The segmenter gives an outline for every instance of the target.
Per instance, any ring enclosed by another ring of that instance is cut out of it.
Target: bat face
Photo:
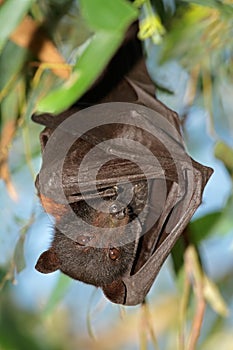
[[[139,238],[142,228],[137,216],[145,206],[145,197],[147,186],[145,181],[135,182],[131,189],[133,196],[128,206],[126,207],[116,199],[118,192],[122,193],[124,190],[124,186],[115,186],[107,189],[103,192],[104,200],[92,199],[88,203],[84,200],[70,204],[70,206],[75,215],[81,219],[78,228],[76,223],[72,224],[68,216],[64,215],[60,224],[68,234],[64,234],[55,227],[54,239],[51,248],[42,254],[37,263],[36,269],[43,273],[48,273],[59,269],[64,273],[73,278],[98,287],[103,287],[121,278],[131,271],[136,255],[138,246]],[[131,236],[130,242],[125,244],[125,236]],[[127,224],[134,221],[133,226],[127,229]],[[101,235],[101,228],[105,230],[104,235],[104,239]],[[109,232],[113,228],[115,229],[113,233]],[[84,221],[88,226],[82,225]],[[125,187],[125,191],[129,190]]]
[[[149,291],[163,263],[201,202],[203,190],[213,170],[194,161],[186,152],[180,129],[180,122],[177,114],[155,99],[153,85],[147,73],[136,34],[134,29],[132,39],[128,38],[103,74],[92,87],[73,108],[56,116],[45,114],[32,117],[34,121],[45,126],[40,136],[42,155],[42,166],[36,180],[36,186],[41,203],[45,210],[55,218],[54,237],[50,248],[41,254],[35,268],[42,273],[49,273],[58,269],[72,278],[101,288],[108,299],[115,303],[134,305],[142,302]]]
[[[64,216],[61,225],[66,227],[67,234],[62,233],[56,227],[52,246],[49,250],[43,253],[37,264],[36,268],[41,272],[45,273],[54,271],[58,269],[73,278],[95,286],[103,286],[123,277],[133,263],[136,251],[137,232],[141,225],[134,225],[135,230],[132,234],[135,238],[131,243],[124,244],[124,237],[127,233],[125,227],[133,217],[132,210],[130,208],[123,208],[120,204],[113,200],[114,196],[112,196],[103,202],[94,199],[95,205],[95,209],[91,205],[93,200],[88,204],[83,200],[71,204],[72,211],[81,219],[78,227],[72,224],[68,217]],[[99,228],[109,230],[112,228],[116,229],[113,234],[118,236],[118,241],[116,244],[114,237],[110,234],[103,240],[100,234]],[[116,192],[116,188],[108,189],[110,194]],[[89,226],[82,225],[82,219]]]

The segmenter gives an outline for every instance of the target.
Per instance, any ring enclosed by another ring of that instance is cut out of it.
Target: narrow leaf
[[[95,30],[101,30],[114,31],[125,30],[129,23],[134,20],[137,16],[137,10],[125,0],[113,0],[115,1],[103,0],[96,1],[90,0],[81,0],[82,13],[90,27]]]
[[[1,26],[0,35],[0,53],[2,49],[12,31],[15,29],[29,9],[35,0],[25,0],[21,1],[15,0],[7,0],[1,5],[0,10],[0,22]]]
[[[74,67],[74,71],[69,80],[65,82],[62,86],[52,92],[47,96],[41,99],[37,106],[37,111],[44,112],[58,113],[68,107],[78,99],[88,89],[104,68],[117,49],[124,37],[125,31],[133,20],[137,19],[137,10],[132,6],[123,0],[107,1],[109,0],[99,0],[98,3],[90,0],[81,0],[81,6],[82,12],[87,22],[95,31],[87,47]]]
[[[23,235],[20,235],[20,236],[17,243],[14,254],[14,260],[16,268],[17,273],[21,272],[25,267],[24,249],[25,237],[27,236]]]
[[[215,285],[213,281],[211,281],[205,274],[204,279],[204,295],[206,300],[211,306],[213,310],[221,316],[226,317],[228,316],[229,312],[229,311],[225,302],[219,291],[218,287]]]
[[[67,108],[85,92],[98,75],[104,68],[115,51],[116,47],[119,46],[123,36],[116,33],[110,33],[102,31],[95,35],[79,60],[77,64],[74,72],[64,85],[51,93],[40,101],[37,106],[37,111],[44,112],[57,113]],[[96,64],[93,64],[93,57],[95,57]]]
[[[59,278],[52,292],[46,305],[44,309],[44,314],[45,316],[49,315],[63,298],[72,280],[67,276],[62,274],[60,274]]]
[[[228,146],[228,145],[221,141],[219,141],[215,146],[215,156],[223,162],[231,176],[233,177],[233,149]]]

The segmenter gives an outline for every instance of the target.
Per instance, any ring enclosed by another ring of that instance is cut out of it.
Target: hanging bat
[[[101,288],[108,299],[113,302],[125,305],[135,305],[143,302],[164,262],[201,202],[203,190],[213,170],[196,162],[186,153],[181,133],[179,118],[175,112],[156,100],[154,86],[147,72],[140,44],[136,38],[137,24],[133,24],[127,33],[125,41],[106,69],[89,90],[71,109],[56,116],[48,114],[34,115],[32,120],[45,126],[40,136],[43,163],[36,180],[38,195],[45,210],[55,218],[54,237],[50,248],[41,254],[35,268],[42,273],[49,273],[59,269],[72,278]]]

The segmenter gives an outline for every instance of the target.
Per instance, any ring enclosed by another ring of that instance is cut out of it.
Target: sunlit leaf
[[[1,26],[0,37],[0,53],[2,49],[12,31],[13,31],[20,22],[23,17],[27,12],[35,0],[25,0],[21,1],[15,0],[6,0],[0,7],[0,22]]]
[[[219,9],[211,8],[199,5],[191,5],[178,16],[173,21],[172,29],[167,35],[164,42],[164,46],[162,58],[164,60],[175,58],[179,59],[184,66],[188,68],[193,67],[197,64],[201,63],[205,61],[205,55],[212,56],[211,59],[218,55],[224,59],[222,50],[232,49],[233,42],[232,41],[232,33],[233,27],[231,19],[227,17],[222,17],[222,13]]]
[[[41,31],[40,25],[28,16],[27,15],[24,19],[12,34],[11,36],[11,40],[21,47],[26,48],[31,51],[55,73],[55,74],[64,79],[68,79],[71,68],[65,61],[54,44],[48,37],[42,29]]]
[[[171,252],[171,256],[173,264],[173,267],[176,274],[180,273],[182,266],[183,268],[184,260],[185,246],[183,237],[181,237],[176,243]]]
[[[17,243],[14,254],[14,259],[17,273],[21,272],[25,267],[24,249],[25,237],[25,235],[20,235],[20,236]]]
[[[205,340],[201,347],[201,350],[210,350],[219,349],[223,347],[224,349],[225,350],[232,350],[233,338],[232,330],[227,327],[225,328],[227,329],[221,330],[219,328],[212,333],[209,338]]]
[[[0,268],[0,290],[1,292],[3,288],[4,289],[5,286],[8,281],[11,281],[11,283],[14,283],[15,279],[15,268],[14,264],[10,263],[8,267],[7,265],[7,270]]]
[[[219,141],[215,146],[215,154],[216,158],[220,159],[224,164],[229,173],[232,177],[233,179],[233,149],[228,146],[228,145],[221,141]]]
[[[47,112],[56,113],[68,107],[83,94],[104,68],[122,41],[125,31],[129,25],[137,16],[137,12],[133,7],[128,5],[122,0],[118,0],[111,2],[104,0],[99,1],[98,4],[99,9],[96,14],[96,3],[90,0],[82,2],[84,14],[87,14],[87,21],[92,21],[95,17],[94,26],[97,30],[90,40],[90,42],[78,61],[74,68],[74,71],[70,78],[63,86],[52,92],[38,103],[37,110],[41,112]],[[115,28],[111,23],[118,23]],[[93,64],[93,58],[95,58],[95,64]]]
[[[195,244],[199,244],[203,240],[208,238],[212,235],[225,235],[231,231],[232,227],[232,223],[233,201],[233,196],[229,196],[228,200],[225,206],[222,211],[214,212],[208,214],[191,222],[189,226],[189,237],[191,242]]]
[[[0,179],[2,179],[7,187],[8,193],[12,199],[16,201],[18,197],[16,190],[11,180],[10,172],[8,163],[9,151],[9,147],[11,144],[16,131],[16,124],[14,120],[8,120],[10,121],[6,121],[2,127],[1,133],[0,146]]]
[[[33,223],[35,219],[35,215],[33,212],[32,214],[28,221],[23,226],[20,231],[20,233],[17,244],[16,245],[14,253],[13,262],[16,269],[17,273],[21,272],[25,267],[25,259],[24,246],[25,242],[26,234],[30,228]],[[18,218],[18,222],[22,221],[20,220],[22,219]]]
[[[118,45],[120,44],[122,37],[116,33],[112,34],[107,32],[99,32],[95,34],[87,48],[80,58],[70,79],[60,88],[52,92],[38,103],[37,108],[38,112],[46,112],[57,113],[71,105],[77,99],[82,95],[99,73],[105,66]],[[99,64],[93,64],[93,56],[98,63]]]
[[[215,234],[219,236],[228,234],[232,229],[232,222],[233,204],[233,195],[231,194],[228,199],[225,206],[222,211],[222,214],[219,221],[217,223],[215,227]]]
[[[43,312],[45,316],[50,314],[58,304],[64,297],[64,296],[68,289],[72,281],[69,277],[63,274],[60,274],[57,282],[47,302],[45,308],[44,306]]]
[[[184,260],[184,256],[187,243],[192,244],[197,248],[201,241],[205,239],[218,232],[218,227],[220,227],[221,222],[224,223],[226,222],[226,218],[223,211],[219,211],[210,213],[191,222],[189,224],[184,233],[176,243],[172,250],[171,255],[174,269],[176,274],[178,274],[183,266]]]
[[[199,5],[216,9],[220,10],[223,14],[231,16],[233,15],[233,5],[231,0],[230,0],[228,5],[227,1],[217,0],[204,0],[206,1],[198,0],[182,0],[188,3],[195,4]]]
[[[137,12],[127,1],[123,0],[113,0],[115,1],[103,0],[96,1],[90,0],[80,0],[83,15],[87,21],[90,27],[96,31],[100,30],[113,31],[124,31],[131,21],[136,18]]]
[[[0,102],[10,91],[12,86],[15,82],[18,76],[18,75],[22,74],[22,70],[28,55],[27,51],[24,49],[19,47],[10,41],[5,45],[5,46],[0,56],[0,74],[1,78],[0,83]]]
[[[204,295],[206,300],[211,306],[214,311],[220,315],[224,317],[228,316],[229,315],[229,311],[227,306],[216,285],[213,281],[211,281],[206,275],[204,278]]]
[[[206,215],[191,222],[189,228],[189,235],[191,242],[196,244],[200,243],[203,239],[205,239],[214,233],[214,229],[219,221],[222,215],[222,212],[218,211],[217,212],[213,212]]]

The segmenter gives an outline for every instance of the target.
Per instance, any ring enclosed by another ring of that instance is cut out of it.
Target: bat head
[[[81,201],[72,205],[72,209],[80,217],[80,227],[74,227],[68,218],[63,218],[63,222],[59,224],[64,228],[65,234],[56,228],[52,245],[48,250],[42,253],[37,262],[36,268],[39,272],[46,273],[54,272],[58,269],[74,279],[97,286],[103,286],[109,284],[125,275],[131,267],[133,263],[135,254],[137,237],[131,242],[124,244],[123,243],[126,232],[126,225],[130,222],[131,218],[130,210],[120,208],[115,201],[107,200],[105,209],[109,207],[109,212],[103,211],[103,202],[99,207],[97,202],[98,210],[94,209],[88,205],[85,201]],[[134,237],[140,228],[138,224],[134,233]],[[110,231],[111,228],[115,228],[114,235]],[[117,231],[117,243],[115,237]]]

